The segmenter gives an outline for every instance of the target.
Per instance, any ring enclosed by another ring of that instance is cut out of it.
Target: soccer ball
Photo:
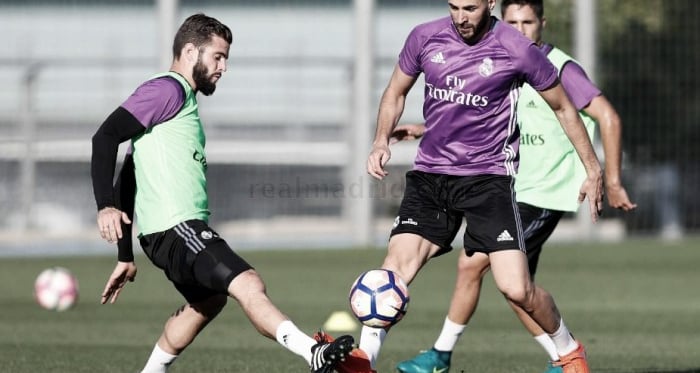
[[[402,319],[407,310],[409,299],[408,287],[401,278],[392,271],[381,269],[375,269],[362,273],[355,281],[350,289],[349,298],[351,310],[357,319],[364,325],[377,328],[384,328],[394,325]]]
[[[34,288],[34,296],[37,303],[42,307],[49,310],[60,311],[65,311],[72,307],[76,302],[78,298],[78,282],[75,276],[68,270],[62,267],[53,267],[44,270],[39,274],[35,281]]]

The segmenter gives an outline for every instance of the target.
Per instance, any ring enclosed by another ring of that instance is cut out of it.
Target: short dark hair
[[[539,19],[542,19],[544,15],[544,9],[543,0],[501,0],[501,13],[503,18],[503,16],[506,8],[511,5],[530,6],[534,11],[536,15]]]
[[[228,26],[225,25],[216,19],[200,13],[190,16],[185,20],[176,33],[173,44],[173,56],[178,59],[182,49],[187,43],[191,43],[198,49],[209,43],[214,35],[220,37],[225,40],[230,44],[232,43],[232,33]]]

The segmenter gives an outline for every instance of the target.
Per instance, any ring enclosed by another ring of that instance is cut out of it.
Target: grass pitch
[[[629,240],[620,244],[548,244],[542,257],[537,282],[553,294],[568,326],[587,347],[592,371],[598,373],[700,373],[700,239],[690,239],[673,244],[650,240]],[[161,273],[156,270],[144,256],[138,256],[139,272],[135,283],[129,283],[115,305],[99,305],[99,295],[114,265],[114,257],[7,258],[0,262],[0,372],[20,373],[29,372],[138,372],[147,358],[167,317],[183,302]],[[311,333],[318,329],[333,311],[348,310],[347,294],[350,284],[360,272],[379,266],[385,249],[367,250],[285,251],[241,252],[264,277],[272,300],[305,331]],[[547,357],[518,322],[488,276],[478,310],[453,355],[452,373],[541,372]],[[178,359],[171,372],[308,372],[304,362],[277,344],[258,335],[233,300]],[[443,322],[452,288],[456,261],[456,251],[430,262],[411,286],[411,302],[407,316],[389,335],[380,356],[379,372],[392,372],[395,364],[432,345]],[[33,302],[32,291],[34,278],[43,268],[56,265],[67,267],[76,274],[80,282],[80,300],[75,308],[61,313],[42,310]]]

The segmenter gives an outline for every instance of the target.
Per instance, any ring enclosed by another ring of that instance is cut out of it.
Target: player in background
[[[525,81],[534,88],[554,111],[585,167],[586,177],[579,190],[579,201],[589,200],[592,221],[596,221],[602,206],[602,171],[582,121],[559,82],[556,67],[549,62],[536,45],[512,27],[491,16],[496,0],[447,0],[450,16],[416,26],[410,33],[400,53],[398,62],[380,101],[376,132],[367,164],[368,173],[379,180],[387,175],[385,167],[391,156],[389,142],[404,109],[406,96],[422,72],[425,80],[423,110],[426,126],[412,170],[407,173],[404,194],[381,268],[394,271],[409,285],[424,264],[433,257],[449,251],[464,218],[467,222],[464,240],[469,253],[489,260],[496,285],[506,298],[529,315],[551,336],[566,372],[589,372],[583,345],[574,339],[562,319],[551,295],[533,283],[529,276],[522,229],[513,188],[514,176],[517,170],[519,134],[515,120],[515,109],[520,88]],[[363,326],[359,348],[343,367],[357,371],[374,371],[381,346],[388,330]]]
[[[200,120],[196,94],[200,92],[207,96],[213,94],[218,81],[226,70],[232,36],[230,29],[215,19],[202,14],[195,14],[186,19],[175,35],[173,50],[174,57],[170,71],[156,75],[138,87],[132,95],[108,117],[94,135],[91,166],[94,192],[98,208],[97,221],[101,236],[109,242],[119,242],[118,262],[105,287],[101,299],[102,303],[114,303],[127,282],[134,280],[137,272],[131,245],[131,219],[134,208],[138,219],[140,245],[150,260],[161,269],[187,302],[171,315],[144,368],[143,373],[165,372],[178,356],[225,306],[228,296],[236,300],[251,322],[263,336],[277,340],[282,346],[303,358],[313,372],[330,373],[334,367],[352,348],[354,341],[351,336],[343,336],[331,343],[319,343],[299,330],[268,298],[263,280],[245,260],[236,254],[218,234],[207,225],[209,216],[206,176],[205,134]],[[131,152],[125,161],[116,186],[112,185],[119,143],[131,140]]]
[[[521,90],[517,112],[521,134],[520,149],[520,164],[515,184],[516,196],[523,225],[530,275],[534,279],[542,247],[566,212],[574,212],[579,208],[576,201],[577,189],[586,173],[565,133],[557,123],[556,115],[529,84]],[[546,25],[542,0],[502,0],[501,5],[502,19],[534,42],[558,69],[561,82],[577,109],[592,140],[598,124],[605,158],[605,183],[608,201],[611,207],[629,211],[637,207],[630,200],[621,180],[621,124],[617,112],[576,61],[560,50],[542,40],[542,32]],[[410,360],[399,363],[396,368],[403,373],[427,373],[447,371],[450,367],[451,353],[477,306],[483,275],[488,271],[489,263],[486,257],[459,255],[458,275],[449,311],[440,334],[432,348]],[[559,359],[552,339],[529,315],[514,307],[518,316],[537,342],[544,348],[549,356],[546,372],[562,372],[556,364]],[[421,138],[424,130],[422,125],[398,126],[394,133],[396,140]]]

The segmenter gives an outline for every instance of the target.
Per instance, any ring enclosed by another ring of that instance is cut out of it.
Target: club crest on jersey
[[[494,67],[493,64],[493,60],[487,57],[482,60],[482,61],[481,65],[480,65],[478,70],[480,75],[484,77],[488,77],[493,74]]]

